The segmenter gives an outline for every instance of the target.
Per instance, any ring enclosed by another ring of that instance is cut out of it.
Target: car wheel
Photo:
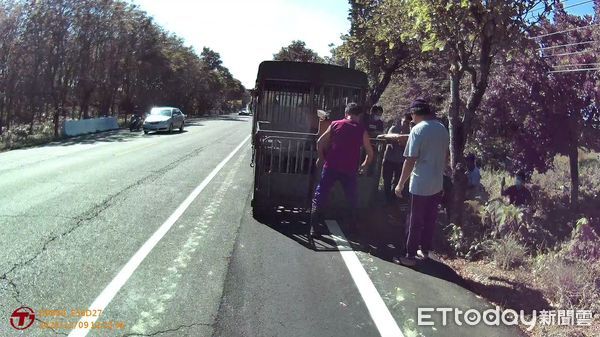
[[[172,133],[173,128],[173,124],[172,123],[169,125],[168,132],[169,134]]]
[[[148,134],[149,131],[145,130],[144,129],[144,134]]]
[[[179,129],[180,132],[183,132],[184,128],[184,123],[183,120]]]

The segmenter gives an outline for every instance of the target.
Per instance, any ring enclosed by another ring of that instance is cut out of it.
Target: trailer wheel
[[[266,222],[267,216],[267,209],[263,207],[253,207],[253,218],[259,222],[263,223]]]

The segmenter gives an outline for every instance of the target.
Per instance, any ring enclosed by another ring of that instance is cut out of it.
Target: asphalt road
[[[0,336],[66,336],[75,331],[63,327],[45,328],[44,323],[63,323],[94,322],[96,329],[89,330],[87,336],[475,336],[516,336],[519,332],[514,328],[441,324],[441,318],[434,315],[436,326],[417,326],[417,307],[452,307],[482,310],[490,306],[455,283],[452,272],[434,260],[414,270],[393,264],[388,250],[398,228],[388,228],[389,234],[379,238],[371,233],[354,233],[344,243],[344,233],[320,243],[315,251],[307,244],[301,218],[296,215],[278,215],[261,224],[252,218],[250,205],[253,175],[250,167],[251,153],[248,137],[251,129],[249,117],[224,117],[191,121],[183,133],[146,135],[121,131],[79,138],[35,148],[0,153]],[[23,305],[36,312],[36,322],[26,330],[16,330],[10,325],[12,312]],[[69,315],[85,309],[102,310],[101,315],[92,319]],[[70,317],[52,317],[47,310],[63,311]],[[333,233],[337,224],[329,223]]]

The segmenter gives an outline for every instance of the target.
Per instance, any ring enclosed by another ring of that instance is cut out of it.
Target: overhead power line
[[[560,31],[544,34],[531,37],[528,38],[530,39],[536,39],[555,35],[578,30],[600,26],[600,24],[589,24],[591,25],[576,27]]]
[[[582,51],[572,52],[558,54],[544,55],[542,56],[545,57],[556,57],[573,55],[577,55],[584,54],[589,52],[593,52],[593,51],[598,49],[596,48],[590,48],[592,49],[587,49]]]
[[[588,1],[584,1],[574,4],[564,7],[564,9],[566,9],[582,5],[589,3],[591,3],[594,1],[592,0],[586,0]]]
[[[545,4],[543,2],[541,3],[540,3],[536,5],[532,8],[532,10],[539,9],[543,9],[545,8]],[[575,1],[573,0],[565,0],[561,2],[566,3],[567,3],[571,1]],[[552,4],[549,6],[553,6]]]
[[[547,50],[559,48],[563,47],[567,47],[581,45],[593,43],[598,41],[592,40],[591,41],[587,41],[575,43],[573,43],[561,45],[546,47],[542,47],[538,49],[540,50]]]
[[[574,72],[593,71],[599,71],[600,69],[600,67],[595,67],[597,68],[583,68],[573,69],[557,70],[549,71],[549,73],[567,73]]]
[[[556,68],[559,67],[574,67],[591,66],[600,66],[600,63],[578,63],[576,64],[565,64],[552,66]]]

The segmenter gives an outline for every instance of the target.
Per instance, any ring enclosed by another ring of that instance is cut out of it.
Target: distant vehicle
[[[137,131],[141,131],[143,121],[141,116],[139,115],[132,115],[130,119],[129,126],[130,132]]]
[[[180,109],[172,107],[153,107],[143,123],[143,129],[145,134],[151,131],[168,131],[169,133],[178,128],[180,132],[183,132],[186,117]]]
[[[251,112],[249,110],[245,109],[241,110],[238,114],[238,115],[243,116],[250,116],[251,114]]]

